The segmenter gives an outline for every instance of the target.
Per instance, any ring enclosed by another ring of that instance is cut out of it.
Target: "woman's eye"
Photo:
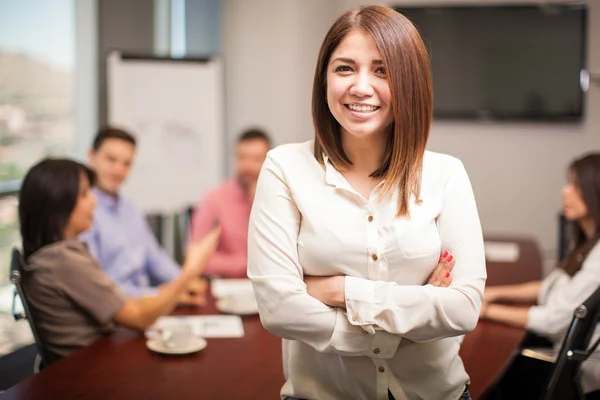
[[[352,70],[349,66],[343,65],[341,65],[335,68],[335,72],[348,72]]]
[[[380,67],[378,68],[377,68],[375,72],[378,74],[386,75],[384,74],[386,74],[385,69],[384,67]]]

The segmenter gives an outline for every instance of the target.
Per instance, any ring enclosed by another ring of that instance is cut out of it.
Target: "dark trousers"
[[[484,400],[535,400],[540,398],[547,381],[552,371],[553,364],[547,362],[526,357],[520,355],[515,358],[497,384],[484,396]]]

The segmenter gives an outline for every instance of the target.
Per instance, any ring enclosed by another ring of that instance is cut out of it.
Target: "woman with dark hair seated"
[[[591,296],[600,285],[600,153],[587,155],[572,162],[568,170],[568,181],[562,192],[564,214],[566,219],[573,223],[574,231],[571,251],[562,264],[543,280],[514,285],[489,287],[485,292],[485,302],[481,312],[481,318],[529,329],[530,334],[524,347],[539,345],[541,337],[547,339],[550,345],[559,348],[573,317],[574,309]],[[535,360],[520,356],[516,358],[487,399],[538,399],[551,371],[551,364],[540,363]],[[581,385],[587,399],[600,399],[600,347],[592,356],[593,360],[584,361],[581,370]],[[504,302],[537,303],[529,308],[497,303]],[[597,326],[592,337],[592,343],[600,337],[600,326]]]
[[[93,172],[83,165],[67,159],[45,159],[31,168],[24,179],[19,198],[19,214],[24,256],[24,287],[33,318],[39,331],[42,343],[50,355],[49,363],[95,341],[107,332],[111,332],[116,324],[140,330],[146,329],[160,316],[170,313],[176,305],[180,294],[187,289],[188,280],[199,275],[218,242],[219,230],[215,229],[202,241],[190,246],[181,274],[156,296],[142,299],[128,299],[117,286],[103,271],[98,263],[90,254],[85,245],[77,240],[77,236],[91,227],[97,201],[90,188],[94,180]]]

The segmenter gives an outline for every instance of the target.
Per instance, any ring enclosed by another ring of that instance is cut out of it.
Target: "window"
[[[44,156],[53,155],[73,155],[75,148],[75,119],[74,115],[75,77],[75,0],[1,0],[0,27],[0,355],[7,353],[20,344],[19,339],[30,340],[29,336],[14,335],[15,329],[22,331],[22,324],[9,324],[12,299],[12,288],[9,284],[10,248],[21,243],[18,231],[17,198],[15,193],[19,181],[30,166]]]

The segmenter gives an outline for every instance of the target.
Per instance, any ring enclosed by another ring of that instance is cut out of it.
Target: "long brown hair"
[[[332,54],[343,39],[351,30],[359,29],[372,37],[382,58],[390,87],[394,120],[392,133],[389,138],[382,164],[370,176],[374,178],[381,178],[385,180],[380,197],[390,193],[400,186],[397,215],[409,215],[409,202],[412,194],[419,202],[420,198],[421,175],[423,158],[432,119],[433,106],[431,76],[428,53],[417,30],[410,21],[399,13],[389,8],[381,6],[367,6],[348,11],[338,18],[326,35],[320,50],[314,78],[312,101],[312,114],[316,137],[314,149],[314,155],[320,163],[324,163],[323,152],[337,170],[346,170],[352,163],[342,148],[339,124],[330,111],[326,101],[327,69]]]
[[[569,171],[574,178],[574,182],[579,191],[591,217],[595,224],[595,235],[589,239],[579,224],[575,223],[571,223],[571,251],[559,266],[567,273],[572,276],[581,269],[586,257],[598,242],[600,238],[600,153],[592,153],[575,160],[569,165]]]

